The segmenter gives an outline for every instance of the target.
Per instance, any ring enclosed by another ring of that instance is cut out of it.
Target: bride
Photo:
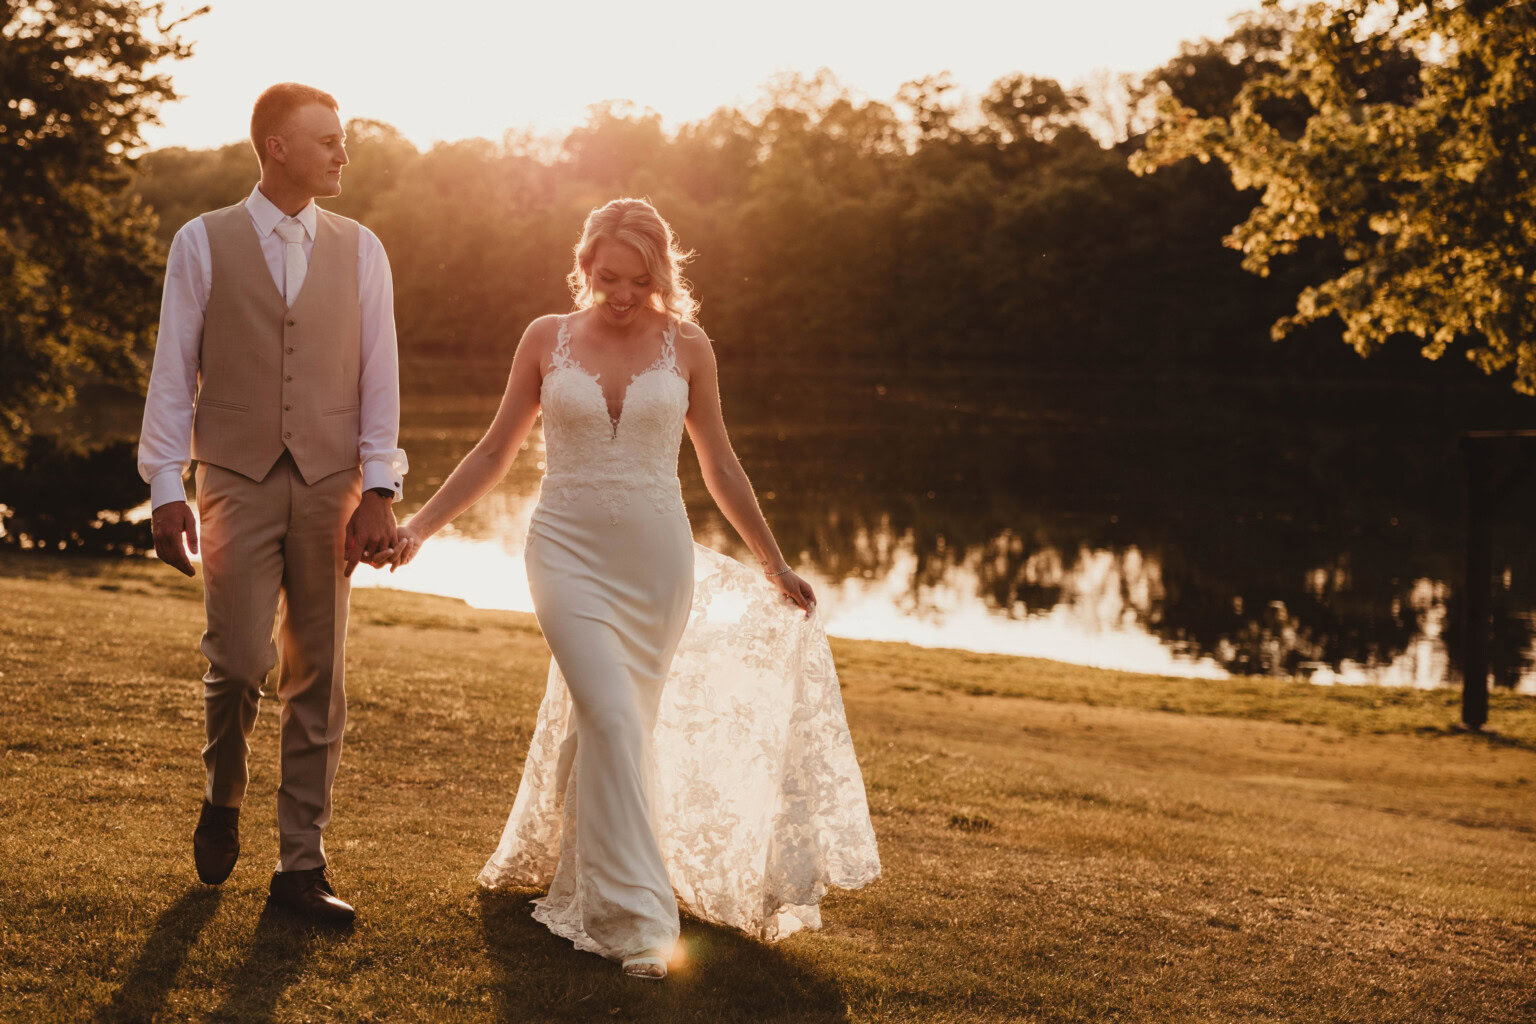
[[[394,565],[409,563],[424,542],[502,480],[542,411],[547,465],[524,553],[535,612],[553,655],[547,687],[514,804],[498,847],[479,876],[482,886],[547,886],[534,917],[578,947],[620,961],[627,975],[662,978],[679,933],[678,900],[696,916],[771,940],[820,923],[818,904],[829,886],[859,887],[879,876],[878,850],[813,589],[785,562],[723,426],[712,343],[693,320],[697,305],[679,271],[682,259],[667,222],[643,199],[618,199],[590,212],[569,277],[577,311],[533,320],[517,346],[501,405],[485,435],[417,514],[399,530]],[[696,449],[709,493],[761,564],[763,575],[692,541],[676,470],[684,425]]]

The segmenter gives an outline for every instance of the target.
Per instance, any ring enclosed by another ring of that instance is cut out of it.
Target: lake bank
[[[0,895],[0,1017],[38,1021],[160,1019],[536,1020],[1055,1021],[1234,1019],[1511,1022],[1530,1018],[1529,960],[1535,945],[1536,699],[1495,694],[1488,738],[1455,734],[1454,692],[1317,687],[1257,678],[1215,683],[1094,670],[1041,661],[839,639],[833,645],[886,870],[874,886],[828,899],[825,929],[769,948],[692,922],[683,930],[689,961],[666,985],[638,989],[529,922],[525,894],[481,896],[472,882],[506,816],[543,684],[548,655],[532,617],[422,595],[362,590],[353,597],[347,739],[329,842],[339,890],[356,899],[363,921],[350,937],[311,934],[260,914],[272,857],[276,711],[270,700],[257,724],[242,864],[221,891],[194,882],[187,845],[200,785],[199,586],[155,563],[0,555],[0,694],[5,695],[1,857],[13,880]]]

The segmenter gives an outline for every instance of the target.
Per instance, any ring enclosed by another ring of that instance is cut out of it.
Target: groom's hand
[[[396,539],[396,522],[391,501],[371,491],[366,491],[347,525],[344,551],[345,557],[344,575],[349,577],[361,560],[378,567],[391,560]]]
[[[152,511],[152,532],[156,553],[161,560],[189,577],[196,575],[186,551],[196,554],[198,550],[198,534],[196,521],[186,500],[163,503]]]

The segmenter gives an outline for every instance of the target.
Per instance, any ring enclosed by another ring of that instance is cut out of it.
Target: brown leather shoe
[[[239,852],[238,824],[239,808],[215,806],[205,800],[193,835],[194,861],[200,881],[210,885],[218,885],[229,877],[238,858]]]
[[[325,873],[325,867],[317,868],[274,872],[269,891],[269,903],[294,911],[317,923],[333,925],[351,925],[355,918],[354,908],[336,897]]]

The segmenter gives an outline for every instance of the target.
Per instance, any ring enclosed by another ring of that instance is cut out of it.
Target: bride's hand
[[[769,575],[768,579],[788,600],[803,610],[808,619],[816,606],[816,599],[811,586],[791,570],[781,575]]]
[[[420,549],[426,538],[422,536],[408,522],[397,527],[397,531],[394,554],[390,562],[390,571],[394,572],[398,568],[409,563]]]

